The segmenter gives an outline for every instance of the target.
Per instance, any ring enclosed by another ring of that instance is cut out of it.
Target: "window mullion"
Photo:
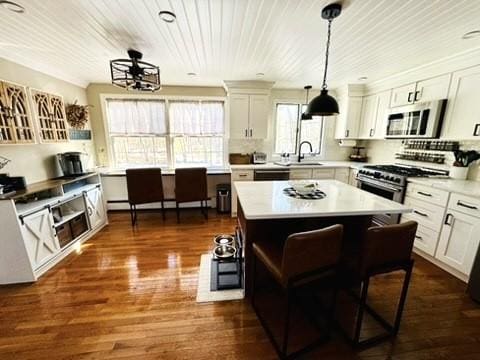
[[[169,100],[165,100],[165,107],[166,115],[165,113],[166,125],[166,141],[167,161],[168,167],[172,169],[175,167],[174,161],[173,138],[171,133],[170,132],[171,127],[170,124],[170,114],[169,112],[170,104]]]

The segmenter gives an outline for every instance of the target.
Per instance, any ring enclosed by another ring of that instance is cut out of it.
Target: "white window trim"
[[[169,132],[170,128],[168,102],[177,100],[186,101],[220,101],[224,103],[224,123],[223,146],[223,163],[222,168],[226,168],[228,164],[228,140],[229,136],[228,105],[226,97],[210,96],[180,96],[174,95],[170,96],[150,94],[115,94],[105,93],[100,95],[100,101],[104,132],[104,138],[106,146],[107,166],[111,168],[115,166],[113,143],[110,138],[110,130],[107,113],[107,99],[120,100],[124,99],[131,100],[157,100],[166,102],[166,112],[165,116],[166,122],[167,137],[171,136]],[[173,165],[172,142],[167,140],[167,159],[170,166]],[[214,169],[219,167],[210,167]]]
[[[277,128],[277,104],[288,104],[299,105],[299,110],[301,113],[301,108],[304,104],[304,100],[287,98],[285,99],[275,99],[273,102],[273,125],[272,154],[272,158],[275,160],[279,160],[281,156],[281,153],[277,153],[275,147],[276,136]],[[312,156],[311,155],[311,159],[317,159],[321,160],[325,159],[326,148],[325,144],[326,136],[326,122],[324,117],[322,124],[322,133],[320,147],[320,152]],[[301,120],[297,120],[296,148],[295,153],[291,153],[290,156],[298,156],[298,148],[300,143],[301,125]]]

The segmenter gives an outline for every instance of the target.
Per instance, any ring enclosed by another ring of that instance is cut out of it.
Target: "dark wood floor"
[[[138,231],[131,230],[128,213],[111,213],[109,226],[83,246],[80,254],[73,254],[34,284],[0,287],[0,359],[178,359],[275,359],[275,353],[249,304],[243,301],[202,304],[195,304],[197,274],[200,254],[210,250],[212,234],[232,231],[235,222],[227,216],[213,216],[206,222],[197,211],[183,213],[181,226],[177,226],[174,213],[169,213],[164,223],[159,214],[145,213],[140,214]],[[395,342],[383,344],[361,352],[354,352],[338,337],[307,357],[317,359],[480,359],[480,307],[465,295],[465,284],[419,258],[416,264],[401,330]],[[370,301],[376,306],[389,311],[395,302],[391,297],[397,290],[401,276],[394,274],[378,279],[372,288]]]

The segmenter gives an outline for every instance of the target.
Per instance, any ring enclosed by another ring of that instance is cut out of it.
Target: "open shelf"
[[[57,222],[56,221],[53,226],[58,227],[66,223],[80,215],[85,213],[85,211],[76,211],[72,213],[64,216],[62,217],[61,221]]]

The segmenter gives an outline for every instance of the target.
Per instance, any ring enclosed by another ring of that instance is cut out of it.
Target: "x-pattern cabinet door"
[[[60,248],[53,226],[53,219],[48,209],[44,209],[34,213],[23,218],[23,222],[22,231],[27,250],[34,269],[37,268],[59,252]]]
[[[85,199],[88,216],[89,221],[91,229],[94,229],[101,225],[105,222],[106,213],[105,210],[102,196],[101,192],[99,188],[94,189],[90,190],[85,193]]]

